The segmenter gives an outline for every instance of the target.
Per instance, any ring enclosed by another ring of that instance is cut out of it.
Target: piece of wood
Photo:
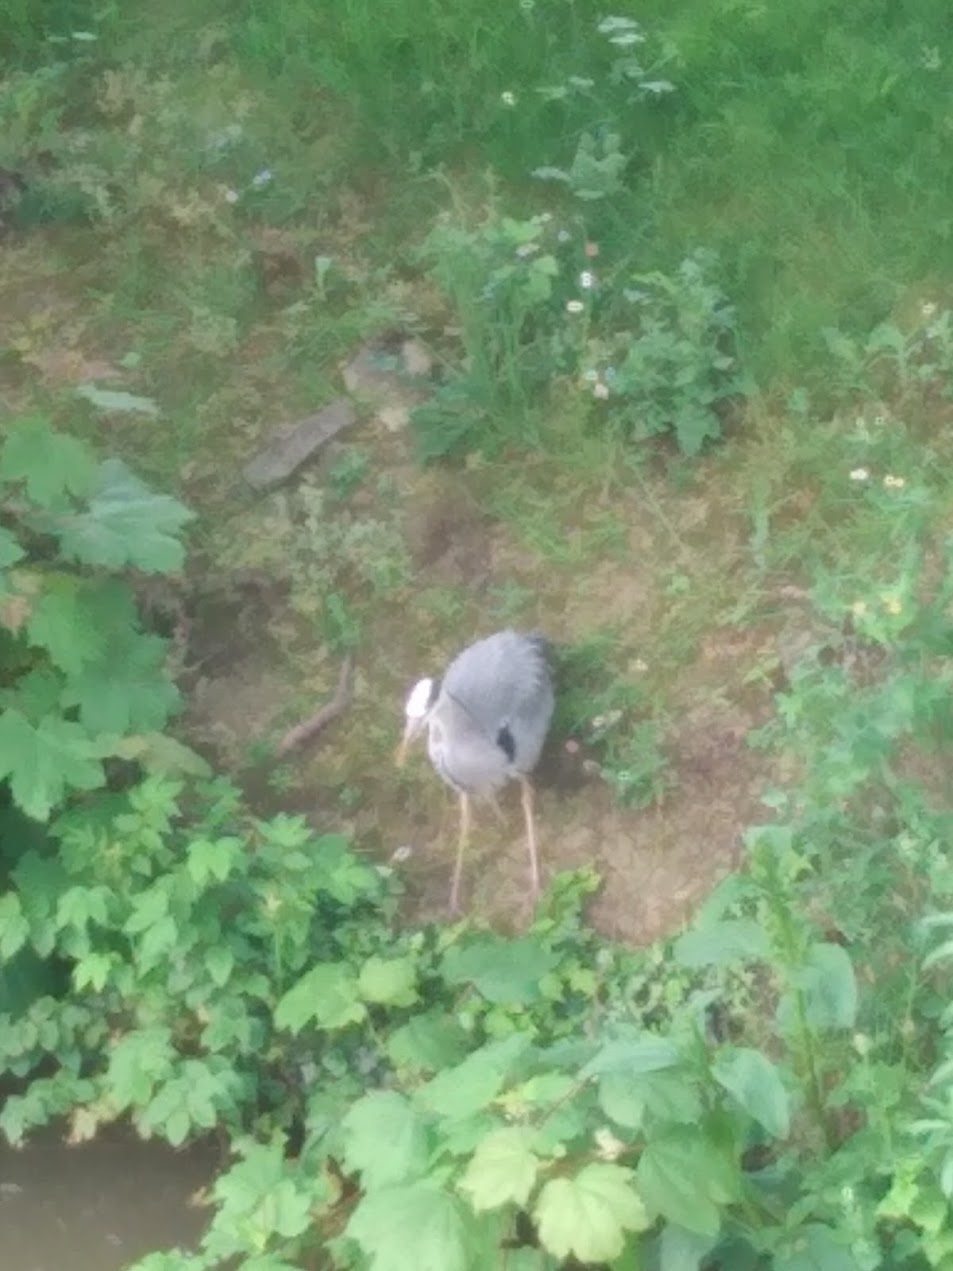
[[[246,482],[255,489],[263,490],[279,484],[286,479],[321,447],[356,420],[354,409],[348,401],[341,398],[279,433],[268,446],[245,465],[243,472]]]
[[[353,659],[349,653],[343,662],[334,696],[312,716],[288,730],[276,748],[276,754],[280,759],[313,738],[346,710],[351,700],[351,676],[353,668]]]

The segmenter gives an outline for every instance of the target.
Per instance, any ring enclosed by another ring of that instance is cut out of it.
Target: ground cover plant
[[[0,624],[2,628],[0,920],[0,1130],[12,1144],[51,1123],[78,1146],[115,1121],[178,1147],[217,1134],[222,1166],[207,1188],[209,1226],[198,1249],[149,1252],[136,1270],[350,1268],[372,1271],[611,1268],[917,1271],[953,1263],[950,1060],[951,420],[953,385],[945,15],[937,0],[781,9],[693,0],[609,13],[588,2],[243,4],[204,1],[149,10],[137,5],[15,7],[0,82]],[[473,851],[471,918],[450,926],[443,911],[449,847],[443,792],[424,762],[398,775],[390,765],[405,687],[477,634],[508,623],[546,628],[557,644],[560,707],[539,801],[547,895],[534,919],[522,907],[523,854],[512,823],[482,825]],[[253,493],[241,473],[275,432],[347,392],[358,419],[281,487]],[[353,701],[317,745],[277,756],[284,730],[334,691],[344,658],[354,659]]]

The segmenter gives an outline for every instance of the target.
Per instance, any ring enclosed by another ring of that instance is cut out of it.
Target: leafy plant
[[[165,672],[167,640],[142,630],[131,580],[134,573],[165,574],[181,569],[184,554],[180,534],[191,514],[174,499],[154,493],[117,459],[98,462],[86,445],[54,431],[41,419],[23,419],[10,425],[0,451],[0,620],[4,674],[0,704],[0,771],[16,805],[32,818],[45,821],[70,791],[89,791],[105,784],[108,758],[137,759],[149,766],[174,762],[173,749],[159,734],[180,700]]]
[[[521,221],[491,213],[482,224],[471,228],[446,218],[429,235],[422,252],[458,321],[463,354],[463,367],[452,371],[432,401],[414,412],[413,421],[423,459],[434,459],[463,449],[487,449],[524,425],[534,395],[553,372],[551,341],[557,311],[553,303],[561,268],[550,218],[542,215]]]
[[[586,377],[597,387],[596,396],[603,400],[610,425],[624,437],[637,440],[673,433],[680,450],[689,457],[698,454],[705,444],[722,436],[722,409],[727,400],[744,391],[735,346],[735,313],[711,277],[715,262],[710,253],[699,251],[684,260],[673,277],[659,272],[633,277],[634,286],[623,293],[632,313],[631,326],[595,336],[588,345]]]
[[[624,188],[622,179],[628,160],[619,148],[620,138],[617,134],[607,133],[598,138],[586,132],[581,138],[572,163],[568,170],[552,167],[543,167],[535,169],[532,175],[541,180],[556,181],[566,184],[576,197],[587,202],[601,200],[619,192]]]
[[[222,556],[234,568],[266,569],[289,582],[292,611],[316,627],[334,648],[352,648],[359,639],[362,617],[372,603],[400,595],[411,579],[410,559],[397,522],[395,491],[386,480],[378,482],[372,498],[355,499],[356,486],[363,480],[364,468],[359,462],[356,467],[344,466],[332,473],[329,490],[306,480],[291,492],[276,494],[253,515],[258,532],[237,539],[229,532]]]

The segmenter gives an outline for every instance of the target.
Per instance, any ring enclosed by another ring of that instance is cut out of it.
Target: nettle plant
[[[0,664],[4,668],[0,693],[0,773],[17,808],[30,817],[43,822],[71,791],[90,791],[106,783],[106,761],[116,758],[160,766],[188,758],[161,730],[179,703],[178,691],[163,670],[169,642],[142,629],[133,582],[136,574],[167,574],[180,570],[185,552],[179,534],[192,515],[175,499],[151,491],[118,459],[96,460],[90,449],[77,439],[53,432],[42,419],[27,419],[12,423],[0,448]]]

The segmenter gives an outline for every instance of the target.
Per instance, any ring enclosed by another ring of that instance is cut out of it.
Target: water
[[[193,1248],[200,1238],[211,1211],[190,1203],[192,1196],[212,1178],[218,1166],[218,1150],[210,1142],[178,1152],[158,1142],[142,1142],[125,1130],[106,1130],[92,1143],[70,1148],[57,1131],[38,1132],[24,1149],[16,1150],[0,1145],[0,1271],[120,1271],[148,1252],[176,1247]]]

